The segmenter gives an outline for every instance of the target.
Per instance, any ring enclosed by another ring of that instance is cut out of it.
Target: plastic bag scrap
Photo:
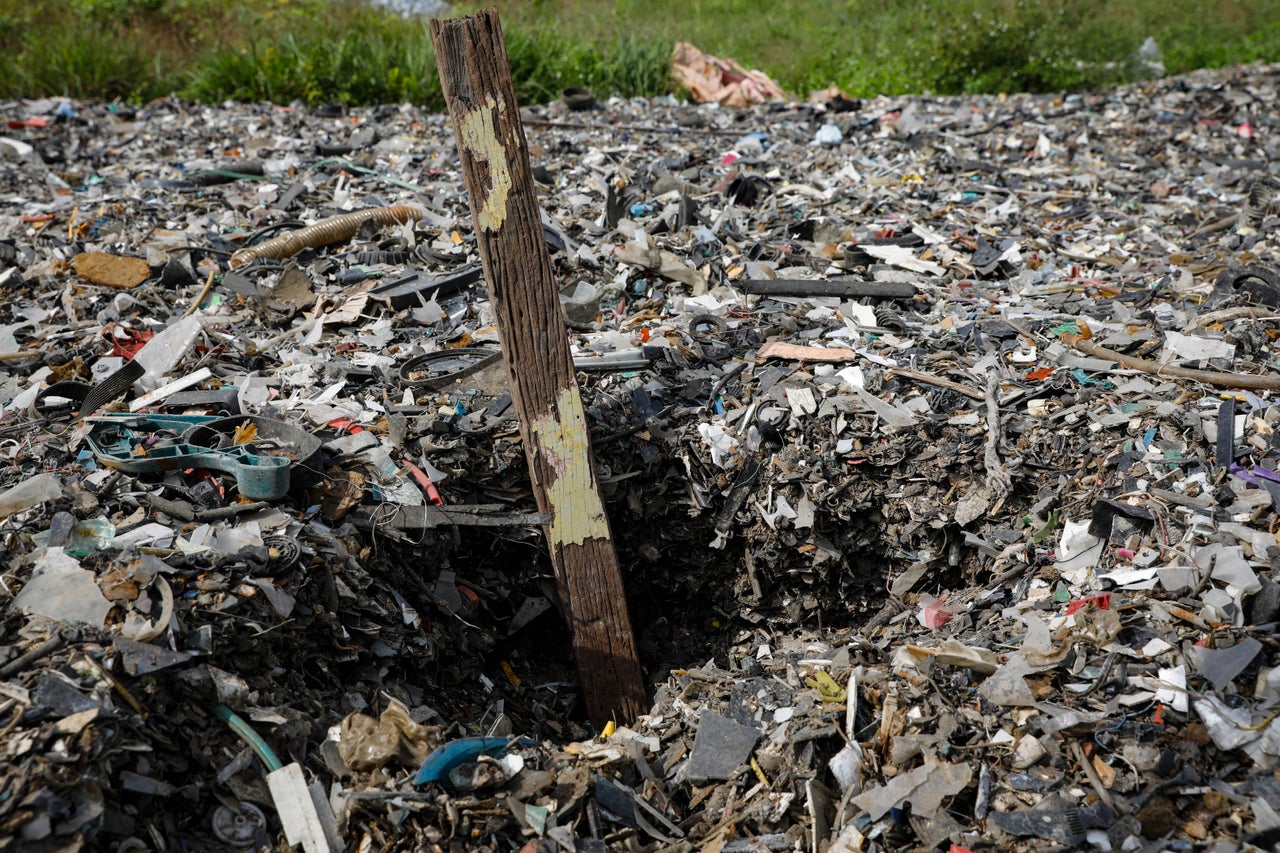
[[[689,43],[681,42],[674,47],[672,59],[673,74],[678,84],[688,90],[694,100],[700,103],[715,102],[728,107],[743,107],[775,100],[784,101],[791,99],[775,82],[760,70],[748,70],[734,59],[721,59],[704,53]]]

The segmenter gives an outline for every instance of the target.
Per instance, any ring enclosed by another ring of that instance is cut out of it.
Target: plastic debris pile
[[[0,849],[531,850],[1270,850],[1280,843],[1280,646],[1276,643],[1280,268],[1275,261],[1276,68],[1258,65],[1067,97],[901,98],[728,109],[663,100],[552,105],[524,112],[539,197],[638,639],[655,686],[651,714],[596,733],[579,722],[575,678],[478,259],[447,117],[407,108],[5,103],[0,149],[0,434],[5,613],[0,641]]]

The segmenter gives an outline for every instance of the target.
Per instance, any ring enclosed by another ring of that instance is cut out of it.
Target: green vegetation
[[[518,94],[524,102],[547,101],[571,84],[590,87],[600,95],[653,95],[669,92],[668,57],[676,40],[763,70],[793,93],[836,85],[852,96],[917,92],[1058,91],[1106,86],[1150,73],[1136,54],[1146,37],[1154,37],[1169,73],[1255,61],[1280,61],[1280,0],[795,0],[788,4],[731,0],[525,0],[499,3]],[[53,95],[138,101],[173,94],[208,101],[224,100],[362,104],[412,102],[438,108],[442,102],[426,21],[401,17],[353,0],[0,0],[0,98]]]

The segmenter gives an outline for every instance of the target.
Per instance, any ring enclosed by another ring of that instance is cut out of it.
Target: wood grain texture
[[[568,613],[580,682],[588,715],[599,726],[613,718],[629,722],[645,710],[644,686],[616,553],[594,471],[586,425],[558,296],[558,287],[545,242],[525,138],[496,9],[490,8],[473,16],[432,21],[430,29],[446,101],[453,122],[480,253],[498,326],[539,510],[554,518],[545,531],[561,597]]]

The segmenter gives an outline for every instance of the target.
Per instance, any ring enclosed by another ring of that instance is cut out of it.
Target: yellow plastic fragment
[[[500,663],[502,669],[515,691],[519,693],[522,682],[508,661],[503,660]]]
[[[834,703],[843,702],[847,700],[847,690],[839,685],[825,670],[817,670],[813,676],[806,677],[805,682],[808,686],[819,691],[822,701]]]
[[[250,421],[245,421],[236,428],[233,435],[233,445],[238,446],[254,442],[257,438],[258,429],[256,424]]]

